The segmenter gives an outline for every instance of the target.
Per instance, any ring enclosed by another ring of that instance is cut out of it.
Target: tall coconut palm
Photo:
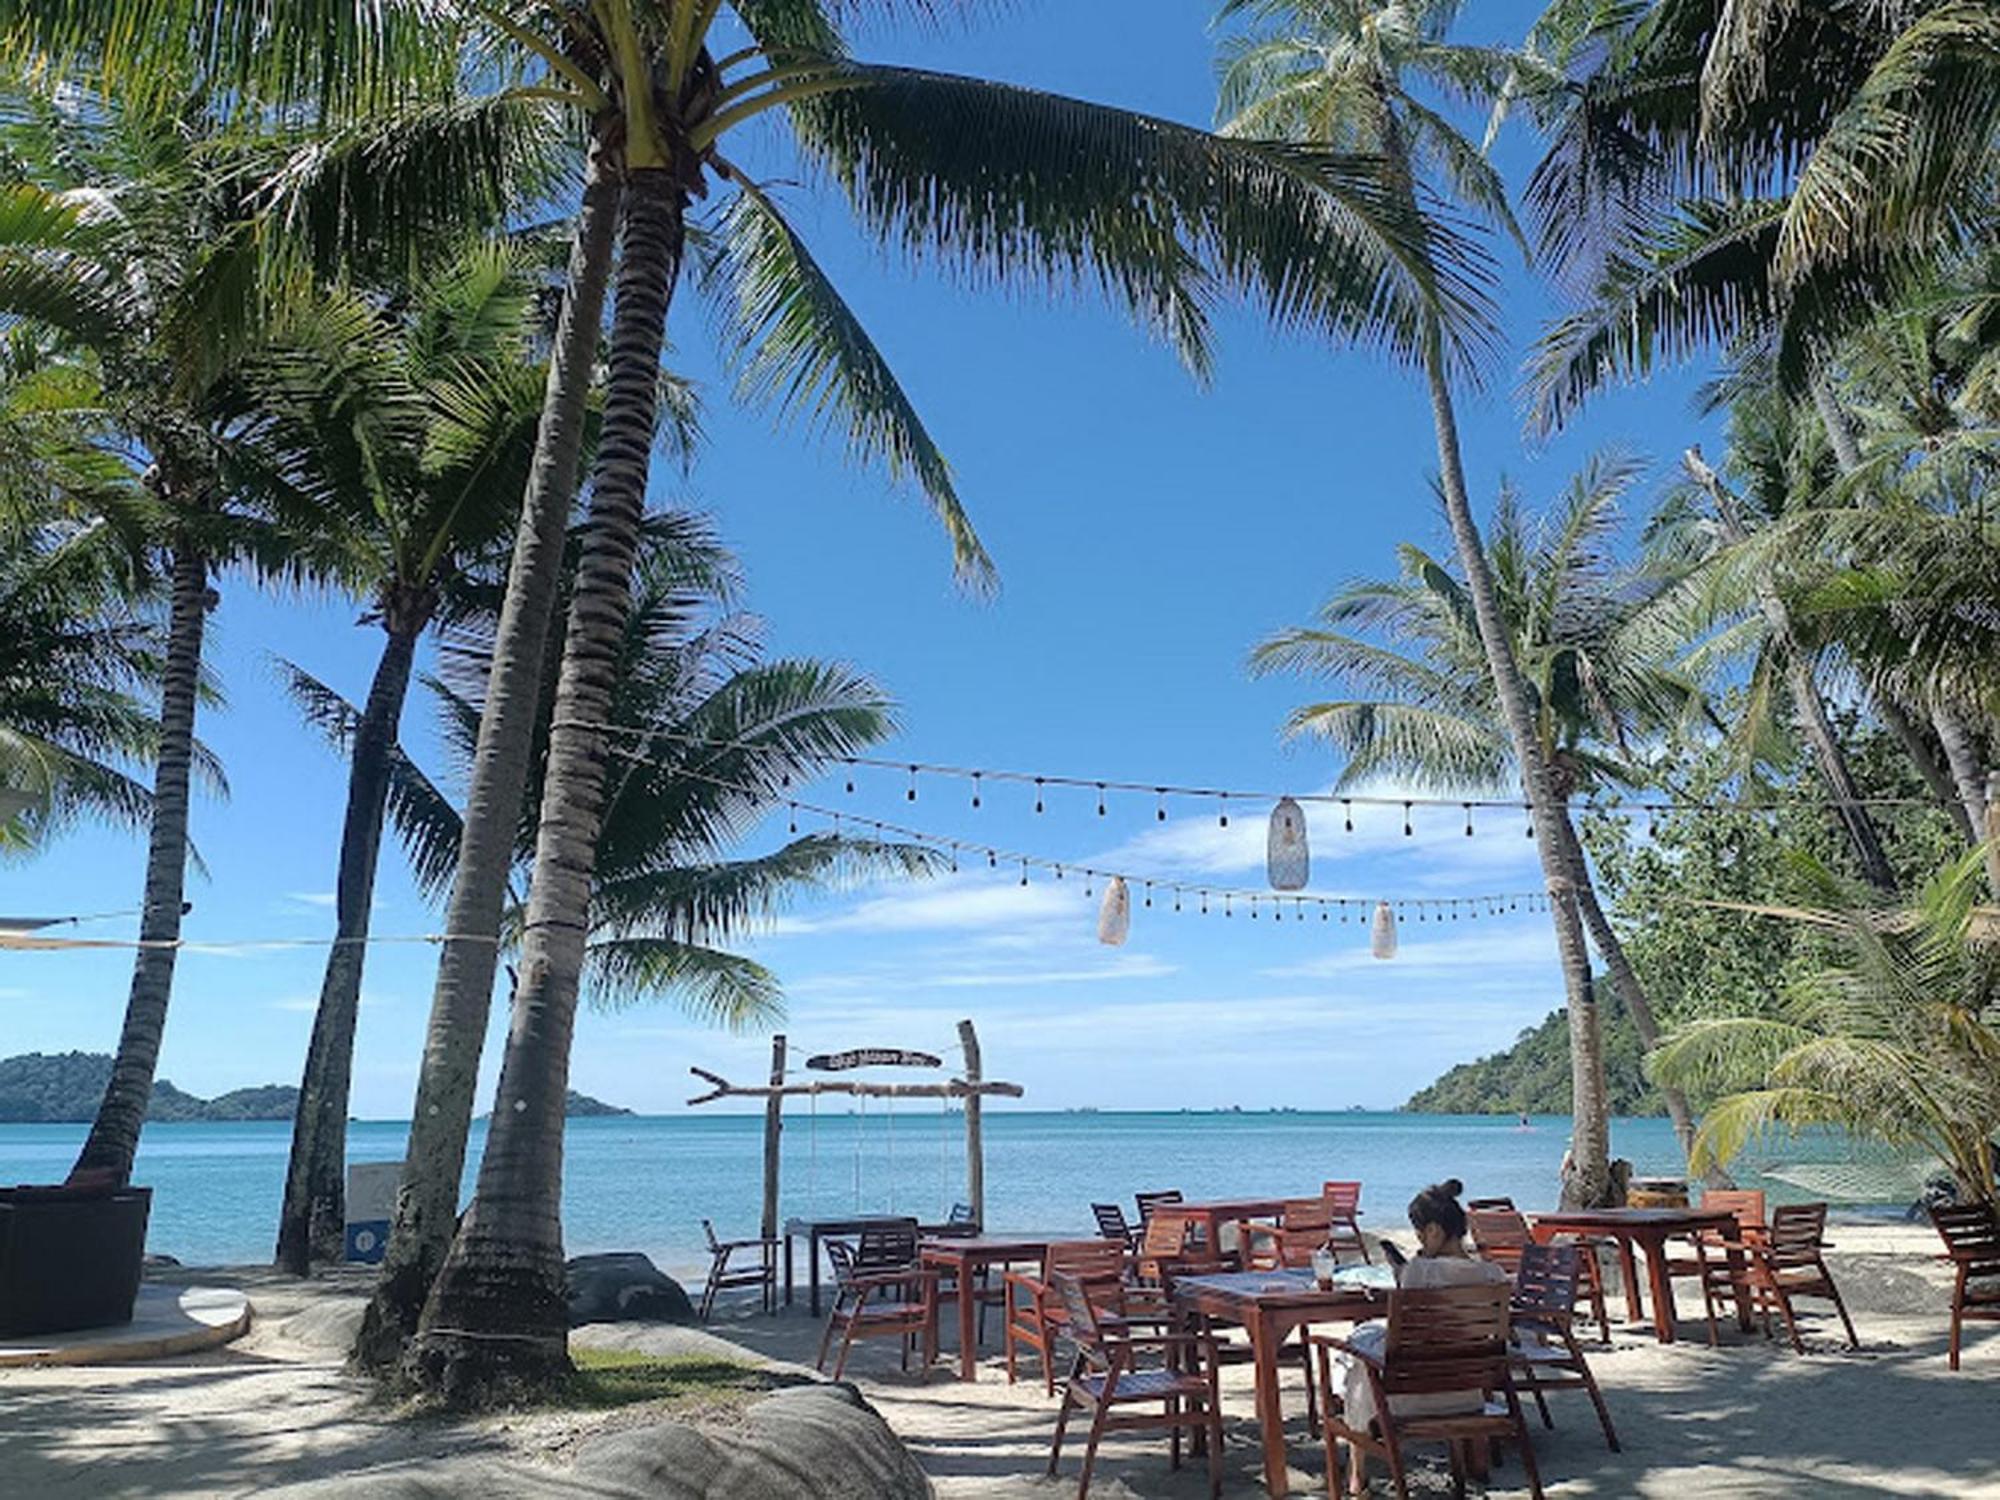
[[[257,154],[235,148],[196,96],[165,105],[92,94],[78,81],[66,81],[58,93],[21,88],[11,95],[3,146],[17,175],[0,216],[0,310],[90,349],[100,373],[107,424],[126,445],[162,518],[157,540],[169,581],[166,640],[159,676],[160,710],[139,949],[110,1084],[71,1174],[78,1183],[127,1181],[150,1094],[171,988],[183,909],[191,778],[199,757],[193,732],[202,686],[202,655],[212,567],[243,535],[219,466],[226,411],[221,397],[234,366],[257,342],[264,317],[285,293],[258,275],[263,250],[251,229],[245,194]]]
[[[419,641],[471,575],[497,566],[527,479],[540,393],[540,370],[529,360],[531,288],[509,250],[475,246],[388,299],[333,288],[269,333],[269,351],[247,364],[239,381],[244,425],[231,444],[227,467],[240,493],[267,508],[322,575],[363,600],[385,639],[364,708],[351,727],[349,784],[335,887],[335,925],[299,1095],[277,1245],[277,1264],[295,1274],[341,1256],[348,1084],[392,755]]]
[[[1526,519],[1510,494],[1503,494],[1490,526],[1487,566],[1520,670],[1540,761],[1548,767],[1559,798],[1546,820],[1556,823],[1576,905],[1643,1042],[1651,1046],[1660,1034],[1646,992],[1603,910],[1567,806],[1573,792],[1649,783],[1648,756],[1700,708],[1687,682],[1633,647],[1632,626],[1663,582],[1622,576],[1612,557],[1620,498],[1641,471],[1632,460],[1605,455],[1581,472],[1543,523]],[[1315,625],[1282,631],[1252,652],[1254,672],[1291,672],[1349,682],[1367,696],[1304,704],[1288,716],[1287,732],[1325,738],[1345,754],[1342,787],[1388,775],[1454,794],[1488,795],[1518,773],[1518,761],[1493,685],[1468,590],[1457,572],[1411,544],[1403,544],[1398,580],[1353,582],[1332,596]],[[1694,1121],[1685,1096],[1670,1087],[1663,1096],[1684,1146],[1693,1140]]]
[[[1395,199],[1407,216],[1422,217],[1426,200],[1452,203],[1524,243],[1499,174],[1432,101],[1436,97],[1493,104],[1547,86],[1550,70],[1535,56],[1457,43],[1449,36],[1462,0],[1227,0],[1221,18],[1248,26],[1225,44],[1220,105],[1226,134],[1278,138],[1376,154],[1385,161]],[[1551,903],[1567,997],[1572,1056],[1573,1171],[1564,1184],[1565,1201],[1597,1204],[1611,1194],[1607,1091],[1576,870],[1581,858],[1536,727],[1532,707],[1467,488],[1453,393],[1455,367],[1446,305],[1436,298],[1424,309],[1417,339],[1435,426],[1444,505],[1484,661],[1531,813]]]
[[[766,192],[719,152],[726,133],[783,108],[809,160],[833,175],[872,229],[971,270],[1095,281],[1197,357],[1204,340],[1205,259],[1230,281],[1271,300],[1282,318],[1407,343],[1416,300],[1406,262],[1410,220],[1384,195],[1375,166],[1224,142],[1170,123],[964,78],[854,63],[818,6],[656,0],[556,18],[596,56],[586,69],[543,47],[547,93],[618,112],[623,130],[624,206],[604,434],[592,486],[592,519],[567,644],[508,1065],[484,1171],[495,1173],[486,1213],[476,1204],[461,1228],[456,1288],[441,1279],[424,1317],[441,1334],[418,1365],[434,1382],[544,1359],[559,1323],[559,1247],[553,1236],[555,1177],[537,1155],[504,1149],[515,1132],[561,1137],[560,1105],[581,954],[582,911],[602,792],[603,661],[619,625],[655,416],[658,353],[686,247],[689,205],[715,181],[743,195],[729,219],[731,283],[755,311],[759,350],[790,376],[775,385],[808,411],[843,410],[851,444],[915,475],[947,529],[962,573],[981,580],[990,566],[957,501],[944,465],[881,360]],[[511,1278],[533,1330],[510,1348],[471,1302],[506,1303],[471,1284]],[[525,1164],[541,1174],[534,1184],[502,1181]],[[733,26],[750,44],[723,52]]]
[[[1653,555],[1678,574],[1697,573],[1727,548],[1743,546],[1754,532],[1821,500],[1832,479],[1832,461],[1812,424],[1799,421],[1795,405],[1772,393],[1741,399],[1732,410],[1726,457],[1719,471],[1693,446],[1682,457],[1688,485],[1668,494],[1649,524],[1648,545]],[[1743,703],[1727,735],[1749,765],[1772,737],[1783,705],[1809,751],[1864,878],[1880,893],[1892,893],[1898,886],[1874,815],[1864,803],[1815,668],[1829,644],[1807,634],[1773,572],[1754,575],[1755,605],[1722,639],[1703,642],[1695,669],[1701,677],[1748,656],[1753,664]]]

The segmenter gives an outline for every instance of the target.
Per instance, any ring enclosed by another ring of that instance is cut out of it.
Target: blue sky
[[[691,478],[661,478],[658,495],[708,508],[742,558],[772,651],[845,658],[874,675],[901,705],[896,758],[1197,785],[1322,790],[1340,769],[1323,747],[1281,743],[1277,728],[1300,685],[1246,680],[1245,652],[1351,577],[1389,573],[1400,540],[1449,550],[1428,486],[1436,455],[1421,386],[1375,357],[1275,334],[1249,313],[1221,317],[1217,375],[1205,390],[1117,314],[1083,296],[966,292],[862,243],[831,199],[788,187],[786,202],[917,398],[1003,575],[994,601],[955,590],[944,542],[918,503],[842,463],[838,449],[731,405],[692,297],[675,311],[676,361],[706,386],[709,445]],[[785,980],[795,1046],[946,1045],[960,1015],[978,1019],[991,1073],[1025,1083],[1030,1107],[1393,1106],[1449,1063],[1504,1045],[1561,998],[1547,918],[1528,915],[1406,927],[1397,961],[1372,961],[1356,927],[1137,910],[1126,948],[1101,948],[1081,883],[978,869],[930,884],[858,891],[803,904],[753,947]],[[229,577],[211,639],[231,703],[201,730],[227,764],[234,795],[198,806],[194,833],[211,873],[192,882],[191,942],[327,934],[344,770],[283,701],[269,658],[284,654],[359,698],[380,642],[348,601],[268,595]],[[1205,123],[1213,100],[1207,0],[1042,0],[966,30],[870,37],[872,55],[986,74]],[[1030,794],[989,784],[976,813],[962,784],[925,783],[913,807],[901,777],[876,772],[849,797],[836,779],[801,795],[951,836],[1152,876],[1248,886],[1261,878],[1263,809],[1238,809],[1227,829],[1193,805],[1158,824],[1152,800],[1053,794],[1038,818]],[[294,950],[183,955],[160,1073],[196,1093],[297,1078],[324,955]],[[1539,504],[1594,447],[1612,442],[1667,460],[1705,432],[1690,411],[1691,373],[1600,399],[1575,431],[1546,446],[1524,439],[1513,368],[1550,306],[1542,290],[1513,270],[1506,281],[1509,358],[1462,411],[1468,468],[1483,507],[1504,474]],[[1344,835],[1337,817],[1313,816],[1314,892],[1359,897],[1472,895],[1535,889],[1539,872],[1517,819],[1487,818],[1471,840],[1454,812],[1420,816],[1414,839],[1384,810]],[[681,1109],[691,1063],[750,1079],[767,1044],[701,1029],[664,1005],[583,1014],[573,1060],[576,1087],[650,1113]],[[0,965],[0,1052],[111,1048],[126,994],[124,954],[13,955]],[[435,954],[423,946],[383,946],[370,953],[354,1083],[355,1114],[406,1116],[429,1003]],[[31,863],[0,868],[0,913],[81,913],[135,904],[144,844],[120,832],[80,830]],[[374,930],[419,935],[439,925],[387,853]],[[1489,0],[1460,29],[1472,41],[1518,37],[1534,7]],[[420,757],[433,747],[427,705],[414,697],[406,737]],[[1533,149],[1519,134],[1499,154],[1518,182]],[[487,1059],[489,1090],[504,1019],[497,1006]]]

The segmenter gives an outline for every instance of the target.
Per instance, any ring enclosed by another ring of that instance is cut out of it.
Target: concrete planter
[[[56,1186],[24,1186],[0,1190],[0,1338],[47,1334],[130,1323],[140,1281],[150,1203],[150,1188],[78,1189]]]

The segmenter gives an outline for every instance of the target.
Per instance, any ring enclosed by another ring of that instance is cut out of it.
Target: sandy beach
[[[1805,1356],[1727,1325],[1713,1350],[1682,1297],[1682,1341],[1663,1347],[1627,1329],[1593,1359],[1625,1447],[1609,1454],[1581,1396],[1553,1396],[1556,1430],[1533,1433],[1550,1494],[1565,1496],[2000,1496],[2000,1337],[1974,1330],[1961,1372],[1945,1366],[1946,1279],[1927,1229],[1840,1225],[1831,1259],[1864,1341],[1850,1352],[1834,1326],[1814,1319]],[[503,1414],[465,1422],[404,1419],[379,1404],[340,1365],[365,1278],[345,1273],[299,1285],[260,1269],[174,1273],[189,1282],[227,1281],[251,1292],[258,1320],[245,1339],[207,1354],[123,1367],[0,1371],[0,1467],[8,1493],[44,1497],[186,1497],[254,1494],[292,1483],[500,1461],[560,1471],[580,1441],[606,1428],[658,1419],[643,1406],[610,1412]],[[972,1385],[956,1381],[944,1367],[902,1375],[891,1343],[857,1348],[847,1374],[918,1458],[942,1500],[1071,1494],[1078,1456],[1067,1452],[1060,1483],[1041,1477],[1055,1408],[1035,1379],[1010,1387],[990,1354]],[[793,1373],[812,1359],[819,1329],[799,1308],[773,1320],[737,1310],[704,1331],[630,1324],[578,1330],[576,1343],[736,1358]],[[1164,1439],[1108,1440],[1091,1493],[1103,1500],[1177,1500],[1206,1493],[1199,1470],[1169,1471]],[[1247,1370],[1225,1371],[1227,1495],[1260,1495]],[[1322,1493],[1320,1450],[1306,1432],[1297,1390],[1287,1389],[1294,1492]],[[1523,1495],[1518,1466],[1496,1473],[1489,1495]]]

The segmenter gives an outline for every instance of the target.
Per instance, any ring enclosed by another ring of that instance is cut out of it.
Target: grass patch
[[[739,1405],[776,1388],[784,1381],[763,1370],[738,1362],[697,1355],[663,1357],[627,1350],[572,1348],[571,1355],[576,1371],[555,1393],[549,1404],[583,1410],[604,1410],[650,1402],[663,1402],[678,1405]]]

